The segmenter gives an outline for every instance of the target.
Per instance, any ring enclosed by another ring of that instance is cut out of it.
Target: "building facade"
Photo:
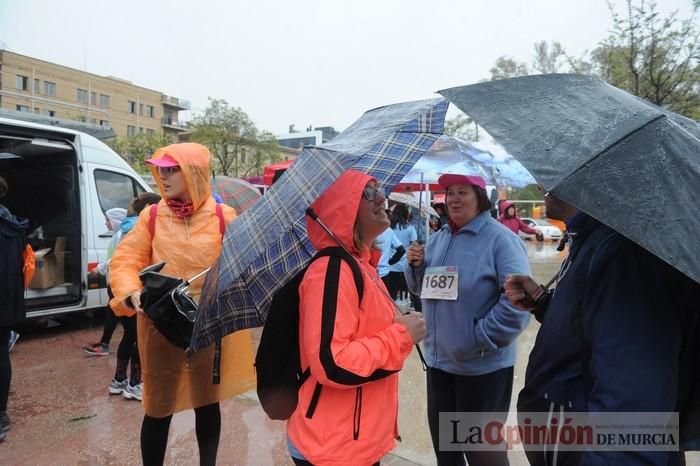
[[[60,124],[64,122],[81,122],[88,126],[113,130],[113,135],[120,137],[132,136],[141,133],[163,133],[175,137],[188,130],[178,117],[180,111],[190,110],[191,106],[188,101],[163,94],[162,92],[135,85],[128,81],[110,76],[104,77],[0,49],[0,110],[4,116],[26,119],[32,113],[34,119],[50,120]]]

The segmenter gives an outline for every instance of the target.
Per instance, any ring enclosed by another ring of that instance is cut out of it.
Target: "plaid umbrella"
[[[380,185],[391,190],[442,133],[447,102],[441,98],[385,106],[369,111],[344,132],[329,142],[317,147],[307,147],[279,181],[272,186],[262,198],[230,225],[225,235],[221,256],[207,276],[199,305],[200,314],[195,325],[190,351],[194,351],[208,346],[218,339],[239,329],[256,327],[264,324],[274,294],[308,264],[315,251],[308,238],[305,222],[305,211],[346,169],[353,169],[367,173],[376,178]]]
[[[241,179],[225,176],[215,176],[211,181],[212,192],[218,194],[222,199],[225,204],[235,209],[237,215],[241,215],[244,211],[256,202],[262,195],[258,189],[253,185]]]

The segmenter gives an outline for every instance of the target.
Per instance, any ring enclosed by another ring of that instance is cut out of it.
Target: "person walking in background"
[[[377,266],[378,275],[388,288],[389,283],[388,281],[389,267],[397,262],[405,256],[406,250],[389,226],[377,238],[375,244],[376,248],[382,253]],[[387,216],[392,213],[387,209]]]
[[[167,275],[189,279],[210,267],[220,255],[222,239],[221,223],[227,224],[236,217],[234,209],[214,201],[209,183],[210,153],[203,145],[193,143],[171,144],[158,150],[148,162],[163,198],[155,208],[144,209],[132,231],[126,236],[113,256],[110,268],[110,284],[115,296],[110,303],[118,314],[137,316],[137,333],[143,380],[143,404],[145,412],[141,430],[141,448],[143,464],[147,466],[163,464],[172,414],[194,408],[196,432],[201,465],[215,465],[221,426],[220,401],[254,387],[252,340],[248,331],[238,331],[221,339],[220,384],[214,384],[212,378],[215,365],[215,349],[213,345],[189,356],[180,348],[168,342],[142,310],[140,298],[143,288],[138,274],[144,267],[161,262],[166,262],[162,272]],[[190,283],[189,294],[198,302],[203,279]]]
[[[504,213],[498,217],[498,221],[503,224],[514,233],[518,235],[520,230],[521,231],[527,234],[534,234],[539,242],[545,238],[542,233],[527,225],[518,217],[515,206],[512,202],[506,201],[502,201],[501,205]]]
[[[310,368],[310,374],[299,389],[299,401],[287,424],[288,448],[295,465],[378,465],[381,457],[394,448],[397,434],[398,399],[398,375],[414,344],[422,340],[426,325],[418,312],[397,316],[395,306],[378,277],[376,268],[380,253],[372,247],[375,240],[390,224],[384,209],[385,198],[375,179],[361,172],[347,170],[311,206],[318,216],[335,235],[359,266],[363,277],[362,300],[358,294],[351,266],[340,257],[328,256],[313,261],[306,271],[299,288],[299,345],[302,368]],[[312,245],[319,251],[339,245],[314,221],[307,218],[307,228]]]
[[[409,222],[409,211],[406,205],[402,204],[396,204],[393,209],[391,220],[391,227],[394,233],[406,250],[411,243],[417,240],[417,233],[416,228]],[[406,256],[405,255],[394,264],[389,266],[389,273],[386,279],[388,290],[391,296],[394,300],[398,299],[400,293],[409,293],[404,275],[404,271],[408,264]],[[419,297],[411,296],[411,300],[413,304],[414,310],[420,312],[421,309]]]
[[[23,254],[26,243],[26,233],[30,222],[26,219],[14,216],[4,205],[0,204],[0,262],[0,341],[4,342],[0,346],[0,443],[4,440],[10,428],[10,419],[7,413],[7,409],[12,373],[9,351],[10,347],[7,343],[10,339],[11,328],[20,323],[26,318],[26,312],[24,295]],[[9,189],[6,180],[0,176],[0,202],[7,194]]]
[[[122,208],[112,208],[105,211],[105,224],[107,228],[112,234],[107,250],[107,256],[106,260],[99,263],[95,269],[90,272],[91,274],[104,276],[108,282],[108,276],[109,262],[115,250],[121,239],[122,235],[120,231],[121,224],[127,215],[127,210]],[[117,321],[116,317],[108,305],[105,311],[105,318],[102,336],[99,342],[92,343],[87,345],[82,348],[83,352],[90,355],[97,356],[107,356],[109,353],[109,344],[116,327]],[[121,393],[121,388],[120,391],[115,393]]]
[[[118,316],[123,328],[123,335],[117,351],[117,360],[115,374],[108,388],[108,392],[113,395],[121,394],[126,399],[142,401],[141,368],[137,340],[136,316]],[[119,232],[120,236],[119,242],[133,228],[140,212],[146,207],[152,204],[157,204],[161,198],[159,194],[146,192],[131,200],[127,212],[127,216],[121,223]],[[132,368],[127,379],[127,368]],[[110,298],[114,297],[109,289]]]
[[[500,291],[507,275],[530,270],[525,248],[521,241],[490,215],[491,203],[486,194],[484,181],[481,177],[447,174],[440,177],[437,182],[446,190],[446,200],[449,217],[448,226],[431,235],[425,246],[414,244],[408,248],[406,278],[412,293],[421,294],[427,329],[424,345],[427,367],[428,421],[435,453],[440,466],[465,465],[465,453],[469,466],[492,465],[509,465],[505,445],[501,451],[483,451],[449,452],[440,450],[440,435],[450,435],[439,430],[439,416],[441,412],[492,412],[494,421],[505,422],[510,403],[516,357],[516,339],[529,323],[529,315],[518,310]]]

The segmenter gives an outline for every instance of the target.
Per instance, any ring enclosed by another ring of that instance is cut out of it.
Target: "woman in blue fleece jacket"
[[[440,176],[438,183],[445,188],[449,222],[430,237],[425,247],[414,245],[407,250],[409,265],[405,272],[409,290],[421,294],[427,331],[424,343],[427,366],[428,419],[434,448],[439,465],[465,465],[465,456],[470,465],[508,465],[505,446],[502,451],[476,451],[456,452],[440,451],[439,412],[509,412],[516,352],[515,340],[528,324],[530,316],[515,308],[500,291],[508,274],[530,270],[525,249],[520,239],[490,216],[491,203],[486,194],[484,180],[478,176],[448,175]],[[504,417],[494,415],[494,420],[505,421]],[[452,432],[442,432],[443,437]]]

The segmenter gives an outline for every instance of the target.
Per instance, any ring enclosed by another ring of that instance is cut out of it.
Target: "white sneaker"
[[[123,390],[121,394],[126,399],[134,399],[140,401],[142,400],[142,383],[132,386],[128,384]]]
[[[114,378],[108,387],[109,394],[114,395],[122,394],[128,386],[128,379],[124,379],[123,381],[118,381]]]

